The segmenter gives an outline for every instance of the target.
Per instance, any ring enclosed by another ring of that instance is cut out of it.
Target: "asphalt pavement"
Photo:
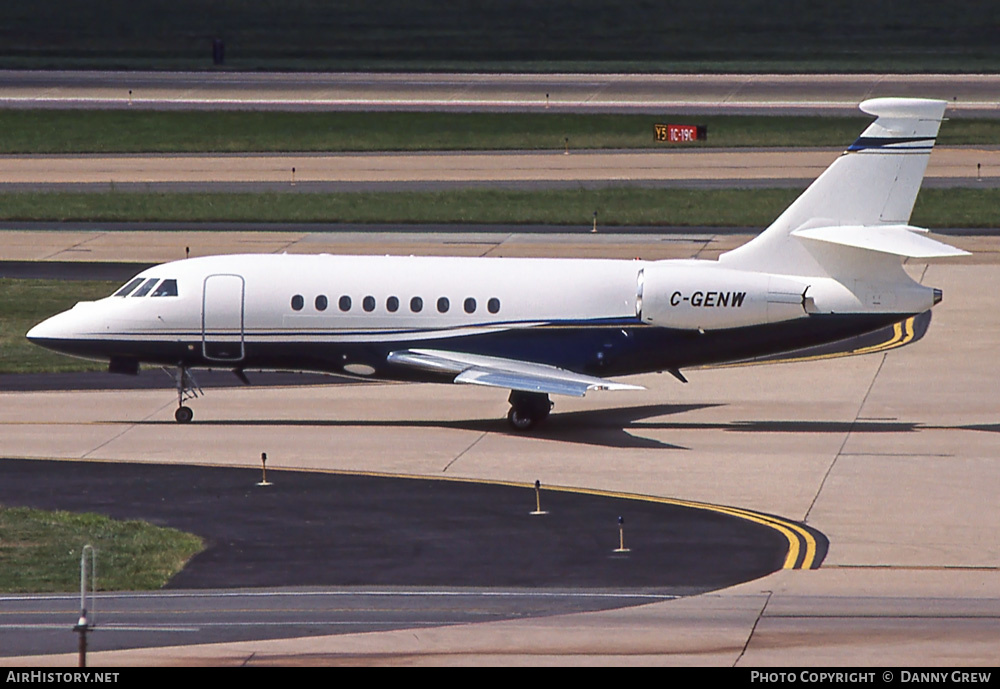
[[[698,594],[762,577],[784,567],[789,541],[771,526],[715,511],[633,498],[542,488],[538,498],[532,487],[503,483],[312,471],[269,470],[263,486],[261,469],[128,463],[1,459],[0,464],[0,504],[99,513],[121,520],[137,519],[197,534],[206,545],[167,585],[167,591],[190,592],[188,596],[110,594],[99,602],[101,634],[94,636],[94,650],[330,634],[599,610]],[[0,643],[7,653],[54,653],[67,650],[68,634],[59,635],[59,611],[73,610],[73,595],[0,598]],[[224,591],[236,600],[257,599],[246,611],[231,609],[213,621],[204,606],[219,606]],[[371,597],[393,593],[411,609],[387,615],[386,603],[372,607]],[[310,612],[290,613],[288,597],[308,587]],[[827,550],[825,537],[809,529],[820,545],[816,567]],[[98,571],[106,575],[109,565],[98,543]],[[75,568],[79,557],[71,552],[65,566]],[[284,613],[277,622],[273,605]],[[533,515],[539,502],[545,514]]]

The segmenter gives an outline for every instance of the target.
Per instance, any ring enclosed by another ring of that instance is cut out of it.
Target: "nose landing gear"
[[[192,410],[184,404],[186,401],[197,398],[203,394],[202,390],[193,376],[185,366],[178,366],[178,373],[174,376],[177,387],[178,395],[178,408],[175,412],[175,421],[182,424],[191,422],[194,415]]]
[[[513,390],[509,397],[511,408],[507,417],[509,423],[514,430],[523,432],[529,430],[546,419],[554,405],[546,393],[536,393]]]

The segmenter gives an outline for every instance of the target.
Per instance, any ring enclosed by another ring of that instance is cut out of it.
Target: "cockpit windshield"
[[[153,297],[174,297],[178,296],[178,288],[176,279],[165,279],[161,281],[159,278],[136,277],[130,281],[116,292],[112,295],[118,297],[126,297],[130,295],[133,297],[143,297],[149,295]]]
[[[157,297],[178,296],[177,285],[177,281],[174,279],[164,279],[159,285],[151,294],[152,297]]]
[[[130,281],[116,292],[115,292],[113,296],[118,297],[127,297],[137,286],[143,282],[144,278],[138,277]]]
[[[131,296],[134,297],[142,297],[148,294],[159,280],[156,278],[150,278],[143,283]]]

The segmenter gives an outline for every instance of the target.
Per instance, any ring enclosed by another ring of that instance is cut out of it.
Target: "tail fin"
[[[830,244],[906,256],[915,241],[922,243],[923,254],[948,255],[951,248],[923,237],[914,238],[907,226],[946,107],[947,101],[919,99],[879,98],[862,102],[859,109],[877,118],[846,151],[818,178],[762,233],[746,244],[719,257],[721,263],[734,268],[795,275],[837,277],[844,267],[844,260],[831,260]],[[868,228],[880,230],[880,241],[876,247],[865,240]],[[898,241],[886,242],[886,236],[898,236]],[[944,253],[934,254],[934,246],[943,248]],[[849,231],[838,237],[838,227]],[[816,244],[822,242],[823,248],[817,251]]]

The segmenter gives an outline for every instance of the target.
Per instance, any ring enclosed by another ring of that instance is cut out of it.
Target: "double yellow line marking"
[[[544,487],[547,491],[606,497],[677,506],[713,512],[749,521],[775,530],[788,541],[788,549],[782,569],[814,569],[819,567],[817,542],[811,531],[800,524],[774,516],[739,508],[671,498],[596,489],[548,485]],[[470,478],[444,477],[373,472],[313,469],[288,469],[296,471],[313,471],[338,475],[449,481],[485,485],[496,485],[534,490],[534,484],[499,480],[487,480]]]
[[[556,487],[549,486],[547,490],[587,494],[671,505],[709,511],[750,521],[778,531],[788,541],[789,547],[782,569],[809,569],[818,568],[819,564],[816,559],[818,550],[816,539],[809,530],[799,524],[777,517],[740,508],[670,498],[596,490]]]

